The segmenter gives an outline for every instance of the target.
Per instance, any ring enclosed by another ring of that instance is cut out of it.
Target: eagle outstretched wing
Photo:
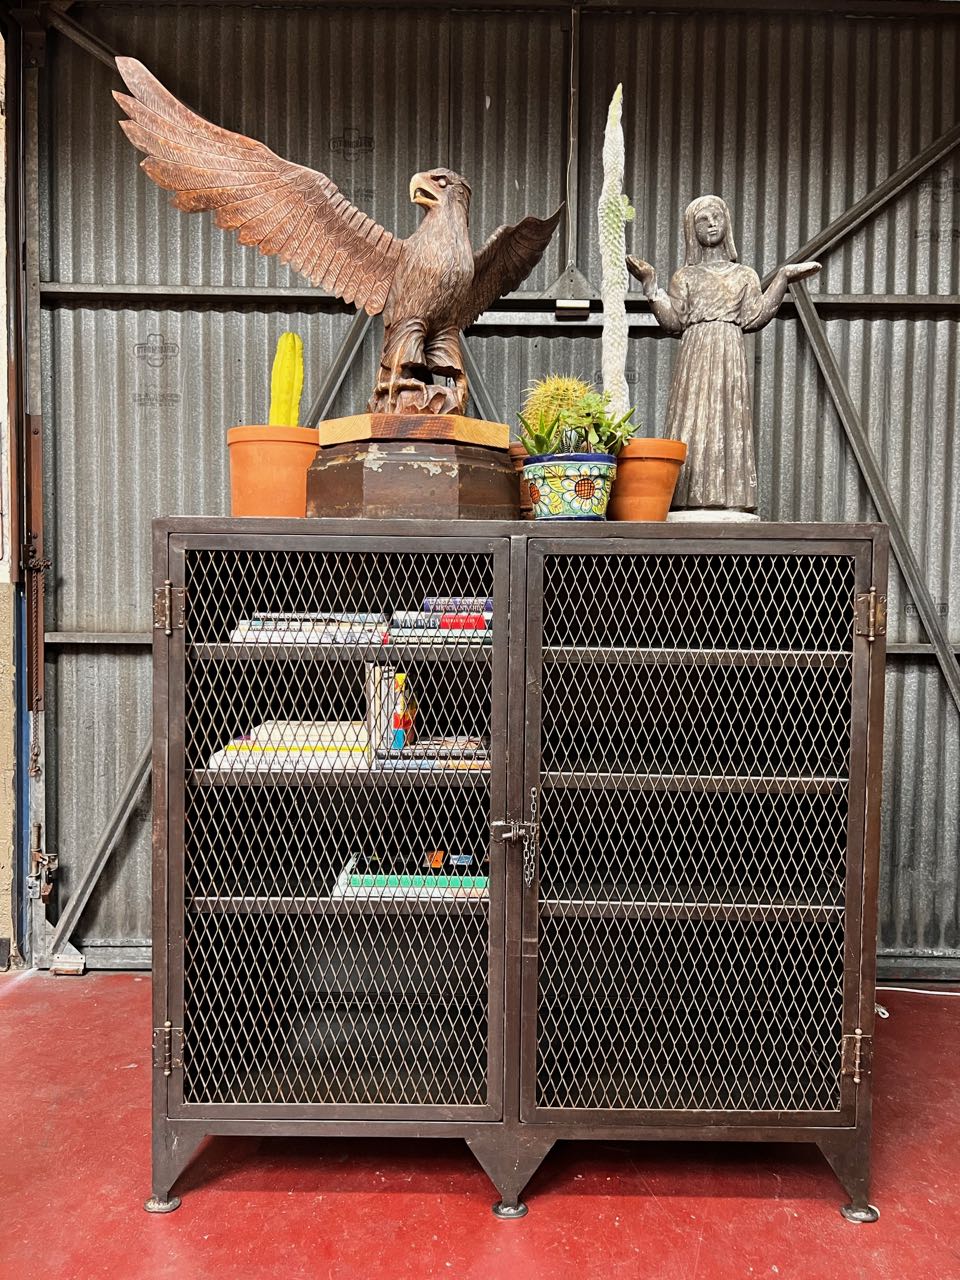
[[[173,205],[186,212],[212,210],[219,227],[236,231],[241,244],[257,245],[263,255],[275,255],[311,282],[373,314],[382,311],[405,244],[350,203],[326,174],[283,160],[262,143],[214,125],[183,105],[135,58],[117,58],[118,69],[133,97],[115,91],[114,96],[130,118],[119,123],[130,141],[148,156],[140,165],[159,186],[174,192]]]
[[[538,264],[556,229],[562,212],[563,205],[546,220],[529,215],[514,225],[501,225],[475,255],[473,282],[458,319],[460,328],[465,329],[499,298],[517,288]]]

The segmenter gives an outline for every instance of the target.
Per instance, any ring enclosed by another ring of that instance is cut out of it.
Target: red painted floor
[[[31,973],[0,976],[0,1277],[4,1280],[159,1280],[343,1278],[526,1280],[611,1277],[639,1280],[731,1280],[743,1276],[783,1280],[960,1280],[960,1001],[896,993],[881,996],[892,1017],[878,1024],[874,1200],[883,1215],[875,1226],[850,1226],[837,1213],[844,1195],[815,1148],[630,1144],[566,1144],[554,1149],[528,1189],[529,1217],[519,1222],[497,1222],[490,1213],[494,1191],[462,1142],[210,1139],[181,1180],[182,1208],[167,1217],[150,1217],[140,1207],[149,1190],[149,979],[126,973],[62,979]]]

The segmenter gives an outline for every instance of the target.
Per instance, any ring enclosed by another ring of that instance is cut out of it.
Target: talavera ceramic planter
[[[614,455],[593,453],[535,455],[528,458],[523,467],[523,475],[527,485],[535,519],[602,520],[606,518],[606,509],[617,465]]]

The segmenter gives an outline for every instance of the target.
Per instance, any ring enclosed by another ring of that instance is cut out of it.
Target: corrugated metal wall
[[[278,332],[294,323],[306,339],[308,402],[350,321],[326,301],[239,312],[179,298],[173,310],[135,292],[140,285],[203,288],[206,303],[218,287],[300,288],[303,282],[216,230],[208,217],[185,217],[141,174],[108,94],[120,81],[86,53],[52,33],[42,122],[42,277],[81,290],[69,303],[48,287],[43,339],[51,632],[144,631],[149,607],[149,521],[156,513],[222,512],[226,505],[226,426],[262,417],[269,357]],[[839,15],[587,14],[581,24],[579,266],[598,281],[595,223],[602,121],[612,87],[624,81],[628,187],[638,209],[631,243],[666,275],[680,261],[680,213],[690,197],[712,189],[731,201],[741,257],[763,273],[960,118],[960,20],[856,20]],[[474,240],[527,211],[546,212],[564,199],[570,22],[568,14],[75,5],[70,13],[110,46],[143,59],[184,101],[219,123],[260,137],[283,155],[328,171],[345,192],[391,229],[408,234],[417,218],[405,195],[408,175],[427,164],[445,162],[472,178]],[[960,157],[954,156],[831,254],[813,288],[831,294],[953,295],[933,310],[865,305],[829,320],[828,329],[932,590],[960,649],[960,493],[956,451],[960,269]],[[932,659],[896,657],[889,664],[880,950],[899,964],[960,964],[960,747],[957,714]],[[49,650],[48,822],[68,896],[149,730],[149,660],[145,649],[83,645]],[[800,325],[787,309],[754,343],[762,513],[772,519],[868,520],[874,515]],[[599,343],[548,325],[512,334],[479,328],[470,345],[496,403],[510,417],[528,380],[552,369],[593,375],[599,366]],[[148,823],[143,811],[84,917],[77,942],[86,950],[144,947],[149,932]],[[661,426],[675,346],[649,326],[635,328],[628,375],[643,423]],[[895,573],[890,598],[890,641],[922,640],[915,612]],[[344,412],[365,401],[372,379],[376,346],[370,341],[339,396]],[[559,237],[525,289],[536,292],[555,279],[563,263]],[[84,286],[119,286],[111,303],[83,294]]]

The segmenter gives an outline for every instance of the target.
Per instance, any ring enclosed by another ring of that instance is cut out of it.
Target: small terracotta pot
[[[533,520],[533,511],[528,484],[523,472],[523,466],[529,456],[525,447],[521,444],[516,442],[509,445],[509,456],[515,471],[519,474],[520,496],[520,518],[526,520]]]
[[[678,440],[653,438],[633,438],[624,445],[617,458],[617,471],[608,508],[608,518],[621,521],[665,521],[669,511],[680,470],[688,452],[686,444]]]
[[[231,479],[231,512],[234,517],[305,517],[307,471],[318,450],[318,428],[248,425],[231,428],[227,433]]]

